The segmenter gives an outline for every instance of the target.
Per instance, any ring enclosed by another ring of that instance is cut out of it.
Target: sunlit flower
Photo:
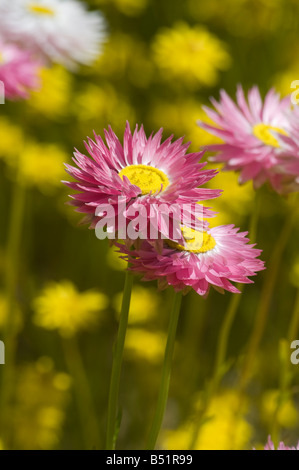
[[[99,12],[88,12],[84,3],[76,0],[13,0],[2,0],[0,6],[0,36],[8,41],[18,42],[39,57],[71,67],[76,63],[89,64],[93,62],[101,51],[102,44],[105,37],[105,27],[103,18]]]
[[[139,285],[134,285],[131,296],[129,319],[129,324],[136,324],[147,322],[156,316],[157,312],[159,309],[160,299],[158,294],[155,289],[145,288]],[[117,311],[120,312],[122,297],[122,292],[116,295],[114,300],[114,304]]]
[[[195,450],[241,450],[245,448],[252,434],[252,428],[248,422],[244,419],[244,414],[237,414],[238,403],[236,391],[232,390],[227,390],[216,396],[213,397],[204,417],[205,421],[197,432],[198,424],[195,411],[193,417],[184,423],[175,430],[167,430],[162,441],[162,448],[171,450],[175,450],[179,449],[186,450],[190,449],[190,444],[193,440]],[[195,404],[195,409],[200,408],[202,405],[199,399]]]
[[[16,375],[15,402],[11,418],[14,435],[14,442],[15,448],[23,450],[47,450],[55,448],[60,440],[65,419],[66,413],[66,407],[70,398],[69,392],[71,384],[71,378],[67,373],[55,371],[52,359],[48,357],[41,357],[34,363],[25,364],[18,370]]]
[[[28,102],[31,107],[39,113],[41,113],[51,118],[56,118],[70,113],[70,108],[72,85],[72,75],[63,67],[59,65],[55,65],[49,68],[43,68],[40,73],[41,83],[40,91],[31,93],[30,101]]]
[[[40,83],[39,76],[39,71],[41,64],[33,58],[28,51],[24,51],[15,45],[0,43],[0,81],[3,82],[4,90],[0,89],[0,99],[6,98],[10,100],[23,99],[29,98],[30,94],[29,92],[38,88]]]
[[[206,29],[202,26],[197,25],[192,27],[184,23],[178,23],[171,29],[165,29],[158,34],[155,39],[153,45],[154,60],[157,64],[166,78],[171,81],[178,80],[182,83],[194,88],[201,85],[212,86],[216,84],[219,70],[226,70],[230,64],[230,57],[223,43]]]
[[[214,227],[204,232],[183,228],[182,232],[185,240],[184,246],[172,241],[165,241],[162,253],[157,253],[153,245],[149,241],[144,241],[138,250],[130,250],[123,245],[118,244],[120,252],[125,253],[130,263],[130,269],[134,272],[143,274],[143,280],[158,280],[161,288],[172,285],[177,292],[191,286],[199,295],[206,295],[209,291],[210,286],[221,292],[225,290],[236,293],[240,292],[230,281],[241,283],[253,283],[247,276],[252,276],[264,268],[264,263],[256,258],[260,255],[261,251],[247,244],[246,232],[240,232],[232,225]]]
[[[24,147],[18,159],[15,163],[25,185],[34,186],[38,187],[42,192],[47,193],[51,192],[52,189],[59,187],[61,179],[63,175],[63,163],[66,159],[66,155],[62,148],[55,144],[45,144],[34,142],[28,142]]]
[[[34,322],[38,325],[46,329],[53,330],[57,329],[62,336],[72,336],[82,329],[89,329],[95,326],[101,318],[100,312],[106,308],[108,304],[108,299],[104,294],[93,291],[89,291],[80,293],[70,281],[64,281],[60,283],[52,283],[48,284],[34,301],[33,305],[35,312]]]
[[[160,363],[163,358],[166,342],[166,336],[163,332],[151,331],[146,330],[141,328],[128,328],[126,335],[125,346],[125,351],[126,355],[136,361],[136,357],[137,357],[143,360],[146,360],[153,364]]]
[[[182,144],[182,138],[171,143],[172,135],[161,144],[162,129],[147,139],[143,127],[136,128],[132,136],[129,124],[126,125],[123,146],[111,128],[105,132],[108,149],[101,137],[95,134],[95,142],[89,139],[85,147],[92,158],[86,156],[76,150],[74,161],[78,168],[66,164],[67,172],[78,181],[65,183],[71,188],[81,192],[70,196],[74,199],[70,204],[77,207],[77,211],[87,214],[86,220],[91,223],[91,227],[95,227],[98,221],[105,217],[96,209],[109,205],[109,210],[113,208],[113,216],[107,218],[107,231],[112,234],[112,239],[120,230],[125,234],[119,238],[134,238],[127,235],[127,227],[136,215],[136,211],[141,213],[143,227],[139,227],[140,232],[149,236],[154,230],[170,238],[169,228],[165,222],[165,217],[171,221],[177,220],[181,221],[182,213],[181,208],[184,204],[185,215],[190,216],[190,225],[195,224],[197,216],[208,217],[211,213],[196,202],[216,197],[220,194],[220,190],[213,190],[199,187],[211,179],[217,172],[213,170],[203,170],[205,163],[198,163],[202,156],[202,152],[190,154],[186,154],[189,144]],[[169,213],[169,208],[175,207],[174,213]],[[178,227],[174,222],[174,230]],[[173,239],[179,234],[175,233]]]
[[[284,442],[281,441],[278,446],[279,447],[275,448],[274,444],[271,439],[271,438],[270,434],[268,437],[268,441],[264,448],[264,450],[299,450],[299,440],[296,447],[290,447],[285,445]]]
[[[276,134],[287,136],[290,131],[290,125],[287,113],[290,109],[290,96],[280,100],[279,95],[272,90],[268,92],[263,103],[257,87],[253,87],[248,94],[248,104],[246,101],[242,87],[238,85],[237,94],[237,106],[222,89],[219,104],[215,99],[211,100],[217,112],[209,108],[203,107],[208,116],[214,121],[214,125],[199,122],[200,126],[223,140],[224,144],[208,145],[207,150],[218,152],[212,161],[225,162],[225,170],[231,170],[240,171],[240,184],[252,179],[256,188],[260,186],[267,180],[277,189],[275,165],[277,165],[279,156],[284,153],[284,148],[279,141]]]

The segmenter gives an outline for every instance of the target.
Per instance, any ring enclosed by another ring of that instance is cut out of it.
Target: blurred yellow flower
[[[282,404],[282,405],[278,413],[277,420],[279,425],[287,428],[291,428],[295,427],[298,423],[298,412],[295,405],[294,401],[290,398]],[[277,405],[277,400],[279,395],[279,391],[275,390],[268,390],[263,394],[261,404],[261,411],[262,419],[267,423],[271,425],[273,421],[273,419]]]
[[[225,224],[238,224],[251,213],[253,206],[255,196],[255,192],[252,186],[252,182],[240,185],[238,181],[238,174],[234,172],[220,171],[219,174],[208,183],[209,187],[214,188],[221,188],[223,191],[222,195],[218,198],[204,204],[218,213],[215,218],[209,219],[211,226],[215,226]],[[221,169],[221,164],[214,164],[210,167]]]
[[[64,163],[68,161],[68,156],[61,147],[55,144],[45,144],[34,142],[28,142],[24,147],[19,157],[19,161],[15,163],[19,172],[20,178],[23,184],[30,186],[36,186],[42,193],[49,193],[55,188],[61,187],[61,179],[65,177]]]
[[[151,363],[155,364],[160,363],[163,359],[166,342],[166,335],[162,332],[152,332],[139,328],[134,328],[130,327],[127,331],[125,343],[125,352],[130,358],[135,359],[136,357],[140,359],[149,361]]]
[[[96,132],[104,126],[111,124],[116,132],[119,130],[123,130],[126,120],[134,123],[135,117],[135,113],[125,98],[117,94],[116,90],[111,85],[105,85],[101,87],[91,84],[89,84],[84,87],[84,91],[78,94],[74,100],[73,105],[73,111],[79,121],[86,123],[87,131],[90,134],[93,125]]]
[[[28,102],[33,109],[38,112],[43,114],[48,117],[56,119],[55,118],[66,115],[70,111],[70,106],[72,90],[72,75],[63,67],[59,65],[52,66],[54,67],[41,69],[41,81],[42,85],[41,89],[32,93],[29,101]]]
[[[206,413],[207,420],[200,429],[196,441],[195,450],[240,450],[244,449],[248,443],[252,433],[252,429],[249,423],[243,417],[237,418],[237,409],[238,405],[237,392],[233,390],[227,390],[212,399],[211,403]],[[166,431],[164,437],[162,444],[164,448],[171,450],[181,449],[184,450],[189,448],[192,437],[196,429],[196,422],[190,420],[189,422],[184,424],[179,428],[173,431]]]
[[[14,161],[15,157],[21,153],[24,144],[23,140],[24,138],[23,133],[21,127],[17,126],[12,123],[5,117],[0,117],[0,157],[7,161],[7,163],[10,163],[10,160]]]
[[[164,77],[170,81],[178,80],[185,85],[195,88],[201,85],[208,86],[212,86],[217,83],[219,70],[226,70],[229,66],[231,62],[230,57],[223,42],[221,41],[204,27],[199,25],[192,27],[182,22],[177,24],[171,29],[166,29],[158,33],[153,43],[153,49],[154,59],[156,63],[161,70]]]
[[[129,324],[143,323],[148,321],[154,318],[158,314],[161,307],[160,303],[160,299],[159,295],[155,289],[151,288],[146,288],[139,285],[135,285],[132,291],[130,308],[129,317]],[[117,312],[120,312],[122,299],[122,293],[118,293],[114,299],[114,306]]]
[[[34,321],[37,325],[46,329],[53,330],[57,329],[62,336],[67,337],[73,336],[82,329],[88,329],[93,327],[98,323],[101,318],[100,312],[106,308],[108,304],[108,298],[104,294],[93,291],[88,291],[80,293],[70,281],[66,280],[59,283],[49,283],[34,301],[33,306],[35,312]]]
[[[60,438],[65,418],[65,409],[70,397],[69,396],[70,378],[67,374],[55,371],[52,359],[45,357],[41,357],[37,362],[24,365],[18,372],[17,376],[16,395],[16,401],[12,416],[15,444],[15,448],[23,450],[45,450],[54,448],[58,443]],[[62,373],[65,378],[65,384],[68,379],[68,385],[62,389],[56,386],[57,379]]]
[[[148,0],[97,0],[96,4],[100,6],[104,4],[109,4],[114,3],[118,10],[126,15],[131,16],[136,16],[140,14],[145,9],[148,4]]]

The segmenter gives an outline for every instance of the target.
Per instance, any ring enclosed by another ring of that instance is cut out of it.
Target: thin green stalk
[[[289,351],[290,345],[297,336],[299,328],[299,290],[298,288],[295,303],[287,335],[287,339],[282,341],[280,347],[280,381],[278,398],[272,422],[271,431],[272,441],[276,444],[278,444],[279,438],[280,426],[278,417],[281,409],[286,400],[291,397],[290,384],[291,386],[292,375],[290,369],[291,361],[290,363]]]
[[[156,409],[149,436],[146,448],[150,450],[154,449],[161,427],[166,406],[168,397],[170,379],[173,354],[174,350],[175,340],[181,304],[182,298],[182,292],[174,293],[172,309],[170,316],[170,321],[169,325],[167,342],[165,352],[162,373],[158,398]]]
[[[16,295],[18,278],[20,249],[25,203],[25,188],[19,181],[15,181],[13,188],[13,198],[11,210],[11,217],[8,232],[8,236],[6,254],[5,284],[6,300],[6,313],[5,322],[3,326],[3,339],[5,346],[5,365],[1,369],[2,373],[0,395],[0,412],[2,429],[6,429],[5,436],[1,436],[5,442],[6,447],[10,447],[11,431],[9,424],[10,408],[10,404],[13,388],[15,372],[16,334],[17,336],[15,315],[16,309]]]
[[[88,379],[86,375],[84,366],[77,341],[77,338],[75,336],[68,338],[63,338],[63,345],[65,358],[68,369],[74,381],[74,388],[77,400],[79,414],[81,422],[81,426],[85,443],[85,448],[89,450],[99,448],[100,444],[100,437],[97,419],[96,418],[97,415],[91,393]]]
[[[118,335],[114,349],[112,371],[111,376],[108,406],[107,432],[106,445],[106,450],[113,450],[115,449],[117,434],[117,417],[119,397],[119,392],[120,380],[124,346],[127,327],[133,281],[133,275],[127,270],[125,281],[120,318],[119,324]]]
[[[240,390],[243,391],[249,382],[253,363],[261,340],[263,335],[266,324],[276,282],[282,257],[294,225],[296,218],[296,211],[294,211],[290,214],[289,214],[274,248],[273,253],[265,274],[265,279],[261,294],[260,302],[256,314],[254,326],[249,341],[248,349],[243,367],[242,369],[240,381]]]

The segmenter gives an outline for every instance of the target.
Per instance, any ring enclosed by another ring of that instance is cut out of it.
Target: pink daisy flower
[[[280,442],[277,448],[278,449],[275,449],[275,447],[272,441],[270,436],[268,436],[268,441],[264,448],[264,450],[294,450],[299,450],[299,440],[296,447],[290,447],[286,446],[283,442]]]
[[[204,152],[186,154],[189,143],[183,144],[183,137],[172,143],[172,135],[161,144],[162,129],[147,139],[143,127],[136,126],[133,136],[128,122],[124,134],[123,146],[110,127],[108,131],[104,130],[107,143],[107,147],[101,137],[95,134],[95,142],[89,138],[85,146],[89,157],[76,150],[73,159],[77,166],[66,165],[66,170],[77,181],[73,182],[64,182],[69,187],[80,192],[71,196],[73,200],[70,204],[76,206],[76,210],[87,215],[84,221],[91,223],[90,227],[94,228],[99,220],[104,217],[105,204],[112,208],[117,217],[107,222],[107,231],[115,234],[122,239],[126,238],[130,239],[135,238],[128,236],[120,236],[119,231],[124,229],[141,209],[143,214],[143,228],[144,238],[156,238],[149,235],[152,227],[167,238],[171,238],[166,221],[169,216],[170,223],[174,225],[174,220],[182,221],[182,208],[192,227],[198,225],[197,217],[210,217],[213,213],[196,202],[220,196],[220,190],[215,190],[199,187],[210,180],[218,172],[213,170],[202,170],[206,163],[198,163]],[[176,224],[178,228],[173,239],[181,240],[180,224]],[[168,212],[174,208],[173,214]],[[120,200],[125,204],[119,204]]]
[[[199,122],[199,126],[224,140],[223,144],[212,145],[206,146],[207,150],[216,151],[217,155],[211,159],[217,162],[225,162],[225,170],[240,171],[240,184],[252,179],[257,189],[268,179],[274,187],[275,169],[279,157],[285,150],[274,134],[289,135],[290,127],[287,113],[290,109],[291,102],[289,96],[281,100],[278,94],[272,89],[267,94],[263,102],[257,86],[255,86],[248,91],[248,103],[242,88],[239,84],[236,95],[237,105],[222,89],[220,93],[220,102],[210,99],[216,110],[215,111],[207,107],[203,107],[207,115],[214,121],[215,125]]]
[[[285,193],[294,191],[298,191],[299,187],[299,115],[298,108],[295,107],[289,116],[290,120],[290,128],[289,135],[282,135],[278,133],[274,133],[280,145],[284,148],[284,152],[278,158],[278,163],[275,169],[275,178],[273,178],[273,186],[278,192]]]
[[[38,88],[39,84],[38,71],[39,73],[40,64],[30,56],[29,52],[19,49],[17,46],[9,44],[9,45],[0,43],[0,81],[2,81],[4,85],[4,90],[5,98],[12,100],[20,98],[25,99],[29,97],[29,91]]]
[[[245,283],[253,283],[247,276],[252,276],[264,268],[264,262],[256,258],[260,255],[261,251],[247,244],[248,240],[245,236],[248,232],[238,233],[238,229],[231,225],[214,227],[202,233],[191,229],[183,228],[184,246],[172,241],[164,241],[164,246],[161,253],[157,253],[152,243],[144,241],[138,250],[129,250],[125,245],[117,244],[120,251],[130,263],[130,269],[135,272],[143,273],[143,280],[158,280],[159,288],[165,288],[169,285],[173,286],[176,291],[180,291],[189,287],[194,289],[198,294],[203,296],[207,295],[211,286],[222,293],[226,290],[235,293],[241,292],[230,282]]]

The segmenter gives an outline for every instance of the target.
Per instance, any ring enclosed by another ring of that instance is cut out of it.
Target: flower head
[[[220,103],[213,99],[211,100],[217,112],[209,108],[203,107],[208,116],[214,121],[214,125],[198,122],[201,127],[224,140],[224,144],[210,145],[206,146],[208,150],[217,152],[216,156],[211,159],[218,162],[225,162],[225,170],[231,170],[240,171],[240,183],[253,179],[255,187],[259,187],[268,179],[274,188],[278,185],[275,180],[276,174],[276,166],[279,160],[279,156],[286,150],[276,136],[289,136],[290,124],[287,114],[290,110],[290,96],[280,100],[279,95],[272,89],[268,92],[263,103],[257,86],[251,89],[248,94],[248,104],[245,98],[242,87],[238,85],[237,94],[237,104],[222,90],[220,94]]]
[[[217,172],[213,170],[202,170],[205,164],[198,162],[204,153],[185,154],[189,144],[182,144],[182,138],[172,143],[172,135],[161,144],[162,129],[147,139],[143,127],[136,128],[132,136],[129,124],[127,124],[122,145],[110,127],[105,133],[108,149],[101,137],[95,134],[95,142],[89,138],[85,145],[90,157],[76,151],[74,160],[77,167],[66,165],[67,172],[78,181],[65,183],[71,188],[76,190],[80,193],[72,195],[73,200],[71,204],[77,207],[77,211],[87,214],[87,219],[91,224],[92,229],[111,209],[111,217],[107,215],[107,232],[117,233],[119,238],[137,239],[133,234],[129,235],[127,229],[131,221],[135,219],[136,211],[140,213],[139,230],[147,235],[143,238],[159,238],[150,236],[150,229],[171,238],[172,231],[165,221],[166,217],[171,221],[181,219],[183,211],[186,218],[190,220],[190,225],[195,224],[198,216],[206,217],[212,214],[196,202],[216,197],[220,194],[219,190],[204,188],[198,188],[211,179]],[[125,228],[125,236],[118,235]]]
[[[39,72],[41,65],[39,62],[32,58],[28,51],[24,51],[15,45],[9,44],[5,44],[1,42],[0,45],[0,81],[3,82],[4,88],[4,97],[10,100],[25,99],[29,97],[29,91],[37,89],[39,86]],[[0,95],[3,93],[0,89]]]
[[[47,285],[38,297],[34,301],[34,305],[35,315],[34,320],[37,325],[50,330],[58,329],[62,336],[72,336],[82,329],[93,327],[99,321],[99,311],[105,309],[108,303],[108,299],[104,294],[97,292],[89,291],[81,293],[77,291],[76,287],[69,281],[64,281],[60,283],[51,283]]]
[[[245,236],[248,232],[240,232],[232,225],[214,227],[205,232],[198,232],[186,228],[182,228],[185,244],[181,245],[172,241],[165,241],[162,253],[157,253],[153,245],[145,240],[138,250],[128,250],[124,245],[118,244],[120,252],[125,254],[130,264],[130,270],[144,274],[143,280],[158,280],[161,288],[171,285],[178,291],[191,287],[200,295],[206,295],[211,285],[221,292],[225,290],[236,293],[240,292],[230,281],[241,283],[253,283],[247,276],[252,276],[264,268],[264,263],[256,258],[260,255],[261,251],[247,244],[248,240]]]
[[[296,447],[289,447],[284,444],[284,442],[280,442],[277,448],[278,449],[275,449],[274,443],[272,442],[270,434],[268,437],[268,441],[264,448],[264,450],[295,450],[299,450],[299,440]]]
[[[0,7],[0,37],[8,41],[16,42],[23,45],[41,58],[73,67],[75,63],[90,64],[99,54],[104,37],[104,20],[98,12],[87,12],[84,3],[76,0],[13,0],[2,0]]]
[[[193,28],[184,23],[179,23],[171,29],[166,29],[158,34],[153,44],[154,58],[157,64],[167,78],[171,80],[176,79],[189,86],[195,88],[201,85],[210,86],[216,84],[218,77],[218,70],[226,69],[230,63],[230,57],[226,50],[225,45],[216,37],[203,27],[198,25]]]

